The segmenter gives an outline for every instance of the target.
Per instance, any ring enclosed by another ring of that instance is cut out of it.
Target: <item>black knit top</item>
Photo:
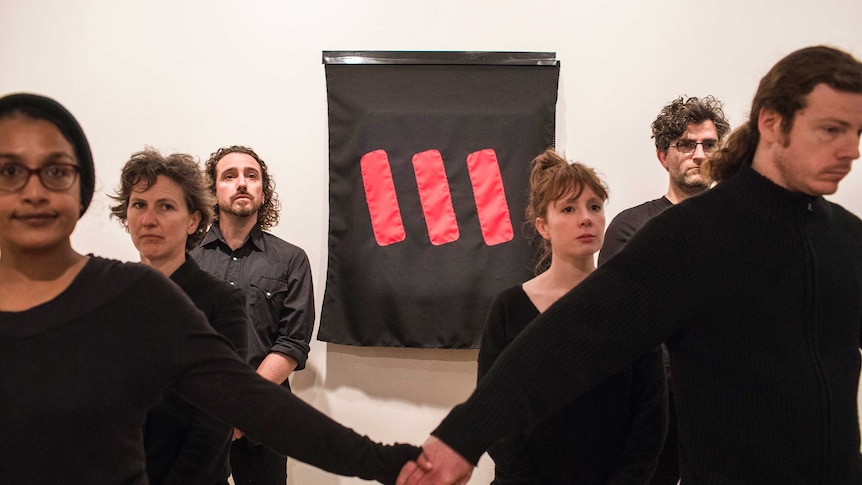
[[[278,451],[331,472],[393,483],[404,462],[419,455],[415,447],[404,445],[382,446],[336,423],[283,388],[266,381],[236,355],[230,343],[209,326],[205,317],[178,287],[148,267],[91,257],[69,287],[55,299],[22,312],[0,312],[0,484],[145,484],[142,427],[147,410],[157,403],[166,389],[172,388],[194,405]]]
[[[737,175],[708,192],[667,209],[644,226],[621,251],[531,324],[500,358],[467,402],[455,408],[433,433],[474,463],[494,441],[554,412],[663,340],[670,350],[678,415],[682,483],[687,484],[862,484],[857,394],[860,365],[860,326],[862,322],[862,221],[841,207],[818,197],[788,192],[745,165]]]

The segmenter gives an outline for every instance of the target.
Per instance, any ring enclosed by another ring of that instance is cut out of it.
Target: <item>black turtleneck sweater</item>
[[[433,433],[473,463],[491,444],[556,411],[658,343],[665,341],[670,352],[678,417],[682,484],[862,484],[857,394],[860,365],[860,326],[862,322],[862,220],[823,198],[788,192],[744,164],[739,173],[710,191],[668,209],[645,225],[623,250],[535,320],[501,356],[468,401],[454,409]]]

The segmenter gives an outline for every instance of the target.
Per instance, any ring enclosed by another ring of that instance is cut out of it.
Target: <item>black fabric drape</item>
[[[553,53],[324,52],[328,96],[330,173],[328,261],[327,278],[318,339],[347,345],[442,348],[477,348],[487,307],[496,292],[530,277],[534,256],[524,229],[530,160],[553,143],[559,67]]]

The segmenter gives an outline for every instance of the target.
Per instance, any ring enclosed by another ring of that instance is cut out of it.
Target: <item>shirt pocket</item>
[[[262,276],[250,282],[249,303],[252,317],[259,328],[267,328],[271,339],[277,339],[281,310],[288,291],[288,285],[286,281],[276,278]]]

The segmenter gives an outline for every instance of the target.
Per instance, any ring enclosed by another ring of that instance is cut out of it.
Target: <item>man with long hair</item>
[[[726,145],[708,164],[710,176],[719,183],[712,189],[665,210],[643,227],[616,255],[533,321],[497,360],[469,399],[451,412],[427,441],[418,462],[406,464],[399,478],[400,484],[465,483],[480,455],[495,442],[551,414],[657,344],[665,341],[670,354],[678,417],[681,479],[683,484],[862,484],[862,459],[857,405],[862,317],[862,220],[822,196],[834,193],[858,156],[862,127],[862,63],[846,52],[823,46],[801,49],[780,60],[763,78],[754,99],[750,119],[730,136]]]
[[[249,330],[248,337],[248,362],[266,379],[289,388],[288,376],[294,371],[305,368],[314,319],[313,291],[310,267],[305,251],[265,231],[277,223],[279,205],[273,182],[265,163],[250,147],[232,146],[220,149],[211,155],[205,166],[212,192],[216,196],[215,221],[199,246],[190,252],[201,268],[245,290],[248,307]],[[230,456],[232,474],[236,485],[252,484],[283,485],[286,481],[286,458],[244,437],[241,430],[235,430]]]

